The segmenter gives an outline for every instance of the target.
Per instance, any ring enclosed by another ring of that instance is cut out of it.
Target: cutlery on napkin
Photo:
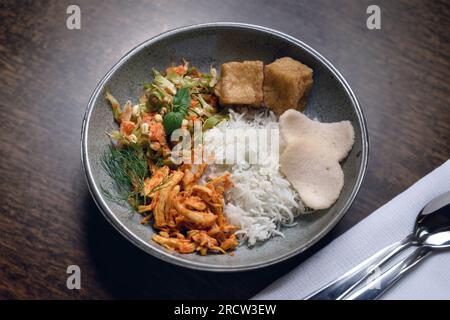
[[[363,260],[375,253],[380,249],[401,239],[411,232],[417,212],[429,201],[440,194],[450,190],[450,159],[448,161],[421,179],[412,186],[380,208],[304,262],[298,267],[256,295],[253,299],[301,299],[343,274]],[[435,254],[414,269],[383,295],[380,299],[450,299],[450,251],[443,251]]]

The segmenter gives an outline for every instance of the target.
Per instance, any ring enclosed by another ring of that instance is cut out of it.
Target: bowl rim
[[[269,28],[251,24],[235,22],[210,22],[181,27],[164,32],[141,43],[125,54],[119,61],[115,63],[97,85],[88,102],[82,123],[81,136],[81,155],[82,165],[89,190],[96,204],[108,222],[128,240],[144,251],[161,260],[180,266],[198,270],[220,272],[236,272],[257,269],[270,266],[288,259],[308,249],[326,235],[343,217],[354,201],[364,179],[367,170],[369,149],[369,141],[366,121],[359,102],[346,80],[334,66],[319,53],[303,42],[282,32]],[[145,48],[161,40],[179,33],[202,29],[213,29],[215,28],[231,28],[251,30],[270,34],[288,41],[302,48],[326,66],[344,87],[347,95],[351,98],[361,130],[362,149],[360,159],[361,163],[356,182],[349,197],[341,209],[330,223],[302,246],[292,250],[278,257],[265,261],[245,265],[229,266],[218,266],[196,261],[189,261],[164,250],[164,248],[154,248],[127,228],[114,214],[101,195],[99,188],[95,182],[89,161],[88,144],[88,127],[94,104],[106,83],[115,71],[127,62],[133,56]]]

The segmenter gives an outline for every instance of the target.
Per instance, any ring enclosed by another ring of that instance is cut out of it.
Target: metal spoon
[[[319,299],[373,299],[379,296],[384,292],[404,274],[426,256],[434,249],[444,249],[450,247],[450,191],[433,199],[421,210],[416,219],[413,233],[408,236],[404,239],[380,251],[371,257],[361,263],[342,276],[306,298],[314,300]],[[413,245],[420,246],[404,260],[398,263],[379,277],[371,281],[353,293],[349,294],[352,290],[364,281],[389,260],[405,249]]]

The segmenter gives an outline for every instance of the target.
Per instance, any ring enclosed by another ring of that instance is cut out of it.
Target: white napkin
[[[340,276],[365,259],[384,247],[403,238],[411,232],[417,214],[430,200],[439,195],[450,190],[450,159],[448,161],[427,175],[405,191],[380,208],[325,247],[288,274],[275,282],[254,297],[253,299],[301,299],[331,281]],[[380,298],[385,299],[450,299],[450,251],[443,251],[431,254],[416,266]]]

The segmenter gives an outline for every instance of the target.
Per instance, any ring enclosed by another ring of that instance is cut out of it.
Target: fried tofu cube
[[[219,100],[222,105],[242,105],[261,106],[263,99],[263,90],[262,92],[264,74],[262,61],[245,61],[243,62],[230,62],[222,64],[221,69],[221,78],[216,88],[216,93],[219,97]]]
[[[286,109],[295,109],[303,111],[306,105],[308,95],[313,83],[313,70],[300,62],[288,57],[284,57],[276,60],[272,63],[265,66],[264,71],[264,83],[263,87],[264,97],[264,102],[265,106],[272,109],[277,115],[281,115]]]

